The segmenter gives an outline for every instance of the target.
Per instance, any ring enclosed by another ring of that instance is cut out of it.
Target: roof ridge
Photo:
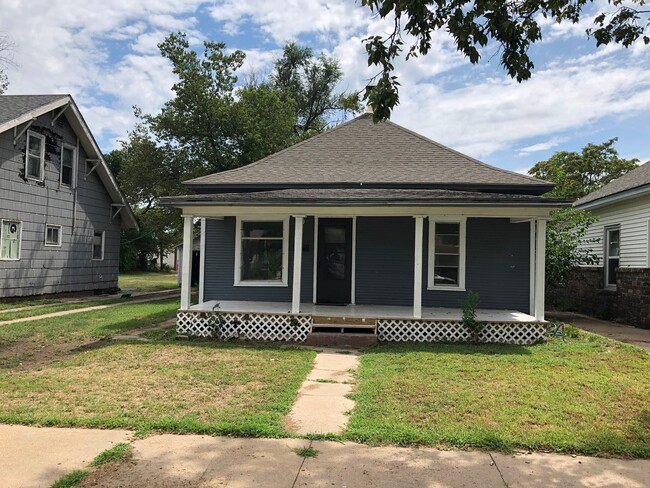
[[[386,122],[425,141],[445,150],[449,151],[464,158],[499,172],[542,183],[551,183],[551,182],[505,169],[494,166],[477,159],[436,141],[414,131],[388,120]]]
[[[277,152],[268,155],[261,159],[245,165],[235,168],[190,179],[183,182],[185,184],[190,184],[199,182],[199,180],[218,173],[218,174],[222,175],[227,173],[230,174],[259,165],[261,163],[265,162],[269,159],[280,155],[291,149],[297,148],[309,142],[316,140],[334,132],[341,128],[361,119],[366,117],[372,114],[364,113],[348,121],[346,121],[330,129],[289,146]]]

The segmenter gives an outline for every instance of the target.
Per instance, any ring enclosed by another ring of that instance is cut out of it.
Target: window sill
[[[454,287],[434,286],[427,286],[427,290],[430,291],[452,291],[463,292],[467,290],[463,287]]]
[[[233,286],[240,287],[287,287],[288,283],[284,282],[272,281],[242,281],[238,282],[234,282]]]
[[[61,244],[47,244],[47,243],[43,245],[46,247],[60,248],[63,245]]]
[[[44,178],[42,178],[40,179],[35,177],[25,176],[25,179],[29,181],[33,181],[38,183],[42,183],[44,182]]]

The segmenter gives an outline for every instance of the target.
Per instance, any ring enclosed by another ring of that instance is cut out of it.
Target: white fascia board
[[[575,208],[582,210],[588,210],[600,207],[605,206],[625,200],[642,196],[646,194],[650,194],[650,185],[643,186],[618,193],[589,202],[580,205],[576,205]]]

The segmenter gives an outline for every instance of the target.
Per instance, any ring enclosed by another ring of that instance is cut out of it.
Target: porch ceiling
[[[404,306],[366,305],[347,305],[343,306],[329,305],[318,305],[311,303],[301,303],[300,314],[334,317],[363,318],[376,319],[413,319],[413,307]],[[239,313],[291,314],[291,302],[234,301],[222,301],[212,300],[190,307],[190,310],[201,311],[211,311]],[[533,323],[538,321],[535,317],[518,311],[505,310],[478,309],[477,314],[477,320],[489,322]],[[422,307],[422,319],[433,320],[461,320],[462,312],[460,308]]]

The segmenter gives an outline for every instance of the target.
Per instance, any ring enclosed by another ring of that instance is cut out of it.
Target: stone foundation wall
[[[618,318],[622,321],[629,324],[644,328],[650,328],[650,268],[619,268],[617,272],[617,306]]]
[[[548,286],[546,298],[547,306],[558,310],[575,311],[608,320],[615,320],[639,327],[650,328],[650,268],[619,268],[617,272],[617,290],[603,290],[604,278],[604,269],[599,267],[586,267],[578,270],[565,287]]]

